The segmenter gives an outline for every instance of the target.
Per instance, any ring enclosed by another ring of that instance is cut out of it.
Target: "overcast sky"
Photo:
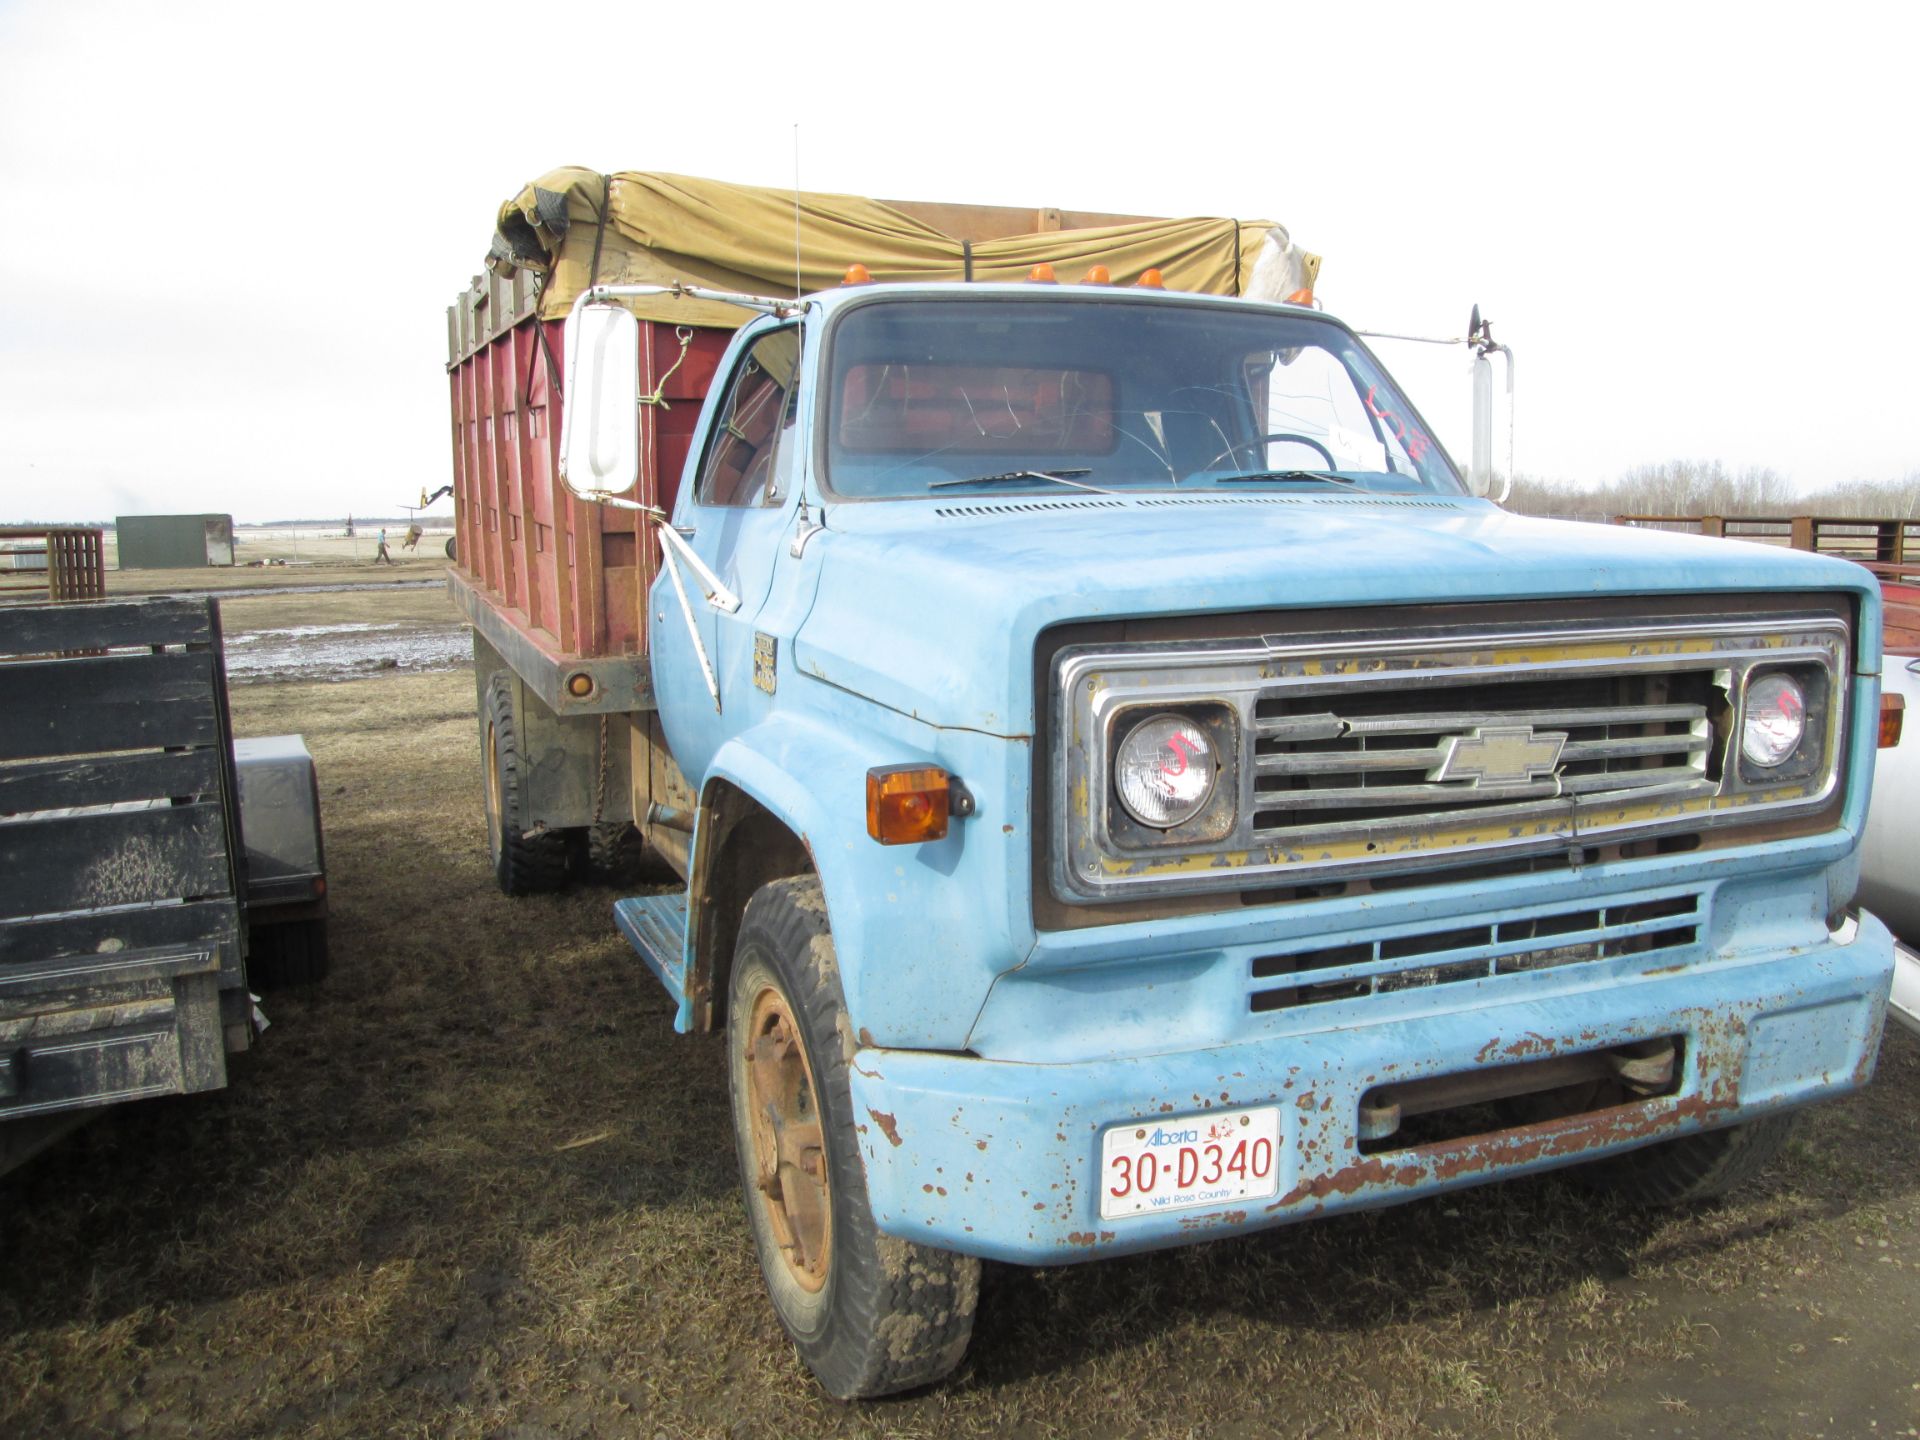
[[[935,6],[245,4],[0,1],[0,518],[95,519],[142,511],[229,511],[242,520],[383,513],[450,479],[443,311],[479,266],[499,202],[555,165],[661,170],[788,186],[798,122],[802,186],[897,198],[1278,220],[1326,260],[1318,292],[1329,310],[1363,327],[1458,335],[1476,301],[1519,356],[1518,467],[1580,483],[1682,456],[1778,468],[1803,487],[1920,472],[1920,285],[1914,281],[1915,6],[1605,5]],[[1465,360],[1403,346],[1381,349],[1459,460],[1468,452]]]

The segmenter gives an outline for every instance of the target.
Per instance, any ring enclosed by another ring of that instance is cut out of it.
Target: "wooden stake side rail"
[[[0,527],[0,550],[44,558],[44,568],[0,570],[0,598],[15,596],[37,600],[63,601],[97,599],[105,595],[103,547],[103,531],[98,528],[64,527]]]
[[[484,316],[462,319],[450,333],[456,357],[449,366],[457,567],[483,601],[545,653],[589,659],[644,654],[647,643],[645,599],[658,567],[657,552],[635,512],[581,502],[569,493],[557,474],[563,405],[563,322],[535,319],[529,296],[511,324],[487,335]],[[733,332],[642,321],[641,387],[660,403],[636,405],[643,471],[634,498],[671,510],[702,402]]]

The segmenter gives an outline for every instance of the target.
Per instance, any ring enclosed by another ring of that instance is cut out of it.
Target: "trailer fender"
[[[944,840],[906,846],[882,846],[866,831],[865,796],[867,770],[881,765],[954,765],[951,758],[859,724],[827,724],[778,713],[722,745],[702,782],[690,878],[686,953],[688,1029],[719,1026],[739,918],[754,890],[775,878],[812,871],[821,881],[853,1034],[861,1044],[960,1049],[995,975],[1019,963],[1029,945],[1008,922],[1008,874],[1020,872],[1008,855],[1008,830],[956,821]],[[920,962],[910,968],[888,961],[908,953]],[[976,736],[999,750],[1026,747]],[[899,982],[908,968],[915,976],[910,986]]]

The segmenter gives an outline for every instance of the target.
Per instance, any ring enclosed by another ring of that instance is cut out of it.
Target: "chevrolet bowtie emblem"
[[[1505,785],[1526,783],[1552,776],[1568,737],[1560,732],[1537,733],[1529,726],[1480,726],[1471,733],[1450,738],[1444,760],[1431,777],[1434,781],[1469,780],[1478,785]]]

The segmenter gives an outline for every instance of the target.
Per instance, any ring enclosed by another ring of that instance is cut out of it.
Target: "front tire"
[[[735,953],[728,1017],[729,1076],[737,1148],[750,1227],[774,1309],[808,1367],[832,1395],[844,1399],[884,1395],[937,1381],[959,1365],[970,1337],[980,1277],[979,1260],[881,1235],[875,1227],[851,1107],[844,1003],[820,883],[811,876],[772,881],[755,893],[745,913]]]
[[[520,750],[513,701],[512,678],[506,671],[490,675],[481,720],[487,831],[490,859],[501,890],[509,897],[556,891],[565,886],[567,871],[566,837],[555,830],[528,834],[525,799],[527,763]]]
[[[1678,1137],[1575,1169],[1571,1174],[1583,1184],[1637,1206],[1659,1208],[1684,1206],[1714,1198],[1751,1180],[1784,1149],[1799,1116],[1790,1111],[1729,1127]]]

